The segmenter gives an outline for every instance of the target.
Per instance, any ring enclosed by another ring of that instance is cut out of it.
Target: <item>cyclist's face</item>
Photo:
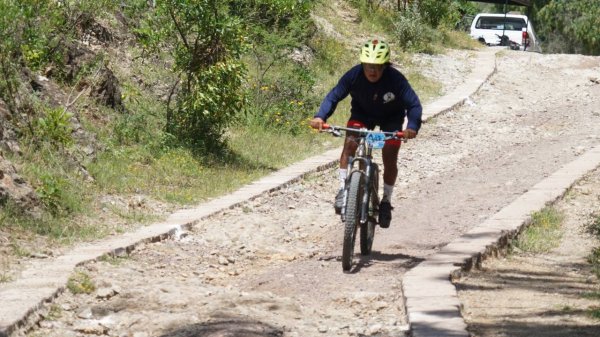
[[[372,83],[377,83],[375,82],[379,81],[383,74],[384,68],[385,70],[385,65],[380,64],[376,64],[364,63],[362,65],[365,76],[368,80],[368,81]]]

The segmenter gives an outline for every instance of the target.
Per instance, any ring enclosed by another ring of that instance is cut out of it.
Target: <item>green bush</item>
[[[228,0],[231,15],[244,19],[247,25],[253,28],[257,26],[268,27],[275,30],[283,29],[289,32],[288,27],[293,26],[292,22],[300,18],[307,18],[310,14],[310,10],[314,0]],[[297,33],[303,34],[301,29]]]
[[[412,5],[405,11],[399,12],[394,26],[395,30],[395,35],[399,44],[403,49],[415,52],[435,53],[434,42],[441,40],[439,32],[429,26],[418,7],[416,5]]]
[[[84,272],[78,271],[72,275],[68,280],[67,284],[67,288],[71,293],[75,295],[82,294],[90,294],[96,290],[96,286],[90,276]]]
[[[54,68],[53,76],[64,79],[65,71],[65,63],[69,43],[90,28],[86,26],[91,18],[104,10],[115,7],[115,2],[110,0],[60,1],[44,0],[0,0],[0,99],[6,102],[11,112],[16,113],[29,100],[23,93],[20,75],[22,67],[37,71],[47,68]]]
[[[246,45],[240,20],[230,15],[228,11],[227,2],[212,0],[186,1],[170,0],[157,3],[156,10],[150,11],[148,16],[137,31],[140,40],[148,51],[156,53],[165,48],[172,51],[174,58],[173,70],[179,74],[179,86],[174,109],[169,109],[166,122],[166,131],[176,137],[181,143],[191,145],[201,153],[206,151],[214,152],[222,148],[224,131],[228,127],[243,108],[245,99],[243,95],[242,86],[246,71],[239,58]]]
[[[270,85],[255,86],[249,103],[248,118],[248,123],[253,124],[257,124],[265,128],[273,131],[297,135],[307,130],[307,119],[313,115],[316,110],[318,102],[316,97],[311,92],[315,82],[314,78],[310,71],[302,66],[298,65],[293,65],[281,73],[288,76],[280,76],[272,80]]]
[[[311,52],[306,46],[315,29],[309,15],[313,1],[280,0],[275,1],[254,0],[256,1],[243,1],[236,6],[235,15],[243,16],[250,43],[250,47],[244,59],[248,65],[248,98],[246,108],[246,123],[280,133],[281,132],[296,135],[306,129],[306,118],[314,112],[316,98],[312,92],[316,77],[306,64],[297,63],[291,60],[290,55],[294,50],[307,53]]]
[[[418,6],[421,16],[430,27],[435,28],[441,27],[454,28],[460,23],[462,17],[461,12],[470,11],[470,6],[463,1],[432,0],[419,0]]]
[[[600,55],[600,23],[598,19],[600,16],[600,3],[596,0],[579,0],[565,1],[551,0],[537,13],[539,21],[538,29],[540,36],[545,38],[544,45],[545,52],[554,52],[580,53],[594,55]]]
[[[73,115],[65,110],[66,109],[60,107],[58,108],[47,108],[44,112],[44,116],[39,118],[35,126],[36,133],[35,137],[43,141],[48,141],[56,145],[67,146],[72,144],[73,140],[71,135],[73,130],[71,126],[70,119]]]
[[[79,202],[71,190],[70,183],[65,178],[47,173],[44,173],[39,176],[40,184],[36,189],[38,195],[47,210],[54,216],[65,216],[79,209]]]

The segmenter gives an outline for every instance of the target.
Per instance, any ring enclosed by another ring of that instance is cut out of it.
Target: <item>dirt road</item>
[[[98,288],[90,294],[73,295],[67,292],[50,305],[50,315],[31,336],[84,336],[99,335],[140,337],[161,336],[403,336],[408,329],[401,290],[402,274],[435,251],[494,213],[542,179],[593,146],[600,144],[600,58],[501,51],[498,60],[498,71],[465,106],[425,123],[417,139],[404,145],[401,151],[400,173],[394,196],[394,218],[389,229],[377,229],[372,257],[361,260],[351,274],[342,273],[340,260],[342,227],[331,206],[337,185],[336,170],[330,170],[199,223],[192,232],[182,234],[179,238],[143,246],[128,257],[85,265],[79,271],[91,278]]]

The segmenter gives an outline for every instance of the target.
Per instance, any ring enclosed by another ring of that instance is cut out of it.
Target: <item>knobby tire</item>
[[[349,186],[346,206],[344,236],[342,258],[342,267],[344,271],[348,271],[351,269],[352,265],[357,228],[360,223],[360,213],[364,178],[361,172],[356,171],[351,174],[349,182]]]
[[[361,255],[370,255],[372,251],[372,247],[374,239],[377,215],[375,213],[378,207],[377,197],[379,182],[379,173],[377,164],[373,163],[371,174],[371,183],[369,187],[370,192],[368,201],[370,206],[370,210],[368,217],[368,221],[364,224],[360,224],[360,241]]]

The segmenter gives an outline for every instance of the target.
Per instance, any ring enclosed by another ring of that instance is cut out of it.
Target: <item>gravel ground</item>
[[[342,273],[340,260],[342,232],[341,221],[333,214],[332,201],[337,187],[336,170],[329,170],[201,222],[191,231],[171,240],[144,245],[127,257],[88,264],[79,269],[97,285],[97,291],[76,295],[66,292],[49,306],[49,315],[30,336],[321,336],[403,336],[408,329],[401,289],[402,275],[408,269],[509,203],[536,183],[585,151],[600,143],[600,87],[597,78],[600,68],[600,58],[571,55],[548,55],[502,51],[498,59],[498,71],[465,106],[435,118],[425,124],[418,138],[404,145],[401,151],[400,174],[394,196],[394,218],[389,229],[377,229],[372,255],[361,259],[351,273]],[[431,62],[441,80],[449,79],[445,87],[454,86],[467,67],[444,66],[443,57]],[[506,307],[501,313],[471,320],[476,327],[482,321],[488,331],[500,331],[503,316],[521,315],[516,307]]]

